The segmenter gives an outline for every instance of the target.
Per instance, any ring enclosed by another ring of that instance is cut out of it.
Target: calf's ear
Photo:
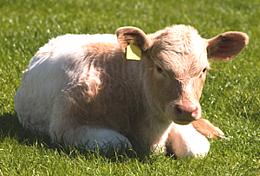
[[[208,58],[216,59],[221,60],[230,60],[235,56],[248,44],[249,40],[249,38],[247,34],[242,32],[230,31],[231,32],[226,32],[221,34],[217,36],[207,40],[208,44],[207,48]]]
[[[126,27],[121,27],[116,30],[116,33],[118,41],[121,47],[121,48],[125,49],[130,43],[132,43],[137,46],[143,51],[146,51],[149,47],[150,49],[151,43],[152,43],[150,38],[140,29],[135,27],[128,26]]]

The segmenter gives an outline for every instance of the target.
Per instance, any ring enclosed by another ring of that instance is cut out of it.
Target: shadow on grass
[[[137,155],[135,151],[132,150],[126,153],[122,154],[118,154],[114,152],[110,152],[109,154],[105,154],[101,152],[92,152],[84,150],[79,149],[74,147],[67,147],[63,145],[55,143],[52,143],[50,139],[47,135],[36,133],[24,128],[19,122],[18,118],[16,114],[5,114],[0,116],[0,142],[7,138],[15,139],[16,140],[21,144],[29,146],[32,146],[37,143],[37,144],[41,144],[41,148],[42,147],[55,150],[59,152],[60,153],[64,153],[68,155],[70,157],[76,157],[77,155],[81,155],[85,156],[86,159],[96,157],[101,157],[110,161],[112,161],[121,162],[126,161],[131,158],[134,158],[144,162],[148,159],[145,155],[141,156]]]
[[[27,129],[23,128],[23,127],[19,122],[18,118],[17,118],[16,114],[5,114],[1,116],[0,117],[0,140],[2,140],[7,137],[17,140],[19,143],[27,145],[32,145],[37,142],[39,143],[40,142],[47,146],[45,147],[49,147],[51,148],[53,144],[51,142],[48,136],[46,136],[34,133]]]

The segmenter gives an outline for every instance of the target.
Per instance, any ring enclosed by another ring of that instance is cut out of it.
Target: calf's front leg
[[[172,127],[169,133],[168,132],[168,137],[165,143],[166,153],[167,154],[173,154],[176,158],[193,157],[202,157],[206,156],[210,148],[210,144],[206,137],[200,133],[194,128],[192,124],[186,125],[181,125],[175,124],[173,123]]]
[[[159,153],[164,152],[164,154],[169,155],[173,155],[177,158],[181,158],[190,156],[193,157],[201,157],[205,156],[208,152],[210,147],[210,144],[206,137],[200,133],[194,128],[192,124],[184,125],[179,125],[173,122],[169,125],[169,126],[165,131],[158,142],[153,146],[153,151]]]

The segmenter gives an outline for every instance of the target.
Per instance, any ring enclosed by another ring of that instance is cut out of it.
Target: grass
[[[260,25],[259,21],[260,13],[260,0],[241,1],[233,0],[216,0],[212,1],[202,0],[167,0],[163,1],[149,0],[139,0],[125,1],[105,0],[101,1],[69,0],[60,1],[48,0],[43,1],[37,0],[0,0],[0,175],[121,175],[227,175],[260,175],[260,59]],[[228,135],[228,140],[211,141],[211,150],[207,157],[200,159],[191,159],[175,160],[171,158],[159,155],[150,155],[146,159],[128,158],[112,161],[95,154],[89,154],[72,149],[65,149],[53,146],[49,143],[48,138],[35,135],[24,129],[19,125],[14,109],[13,97],[19,84],[24,69],[37,49],[53,37],[67,33],[113,33],[119,26],[131,25],[139,27],[148,33],[155,31],[170,25],[180,23],[189,24],[197,28],[203,37],[211,37],[219,33],[229,30],[242,30],[250,35],[250,44],[234,61],[224,63],[216,62],[211,63],[212,69],[208,77],[201,102],[203,107],[205,117],[221,128]]]

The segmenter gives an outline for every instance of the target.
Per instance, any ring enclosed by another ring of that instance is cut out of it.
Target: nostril
[[[183,111],[180,105],[176,105],[175,108],[176,112],[181,114]]]
[[[185,113],[192,114],[192,116],[196,116],[198,114],[199,108],[196,106],[188,106],[176,105],[175,108],[176,112],[180,114]]]

